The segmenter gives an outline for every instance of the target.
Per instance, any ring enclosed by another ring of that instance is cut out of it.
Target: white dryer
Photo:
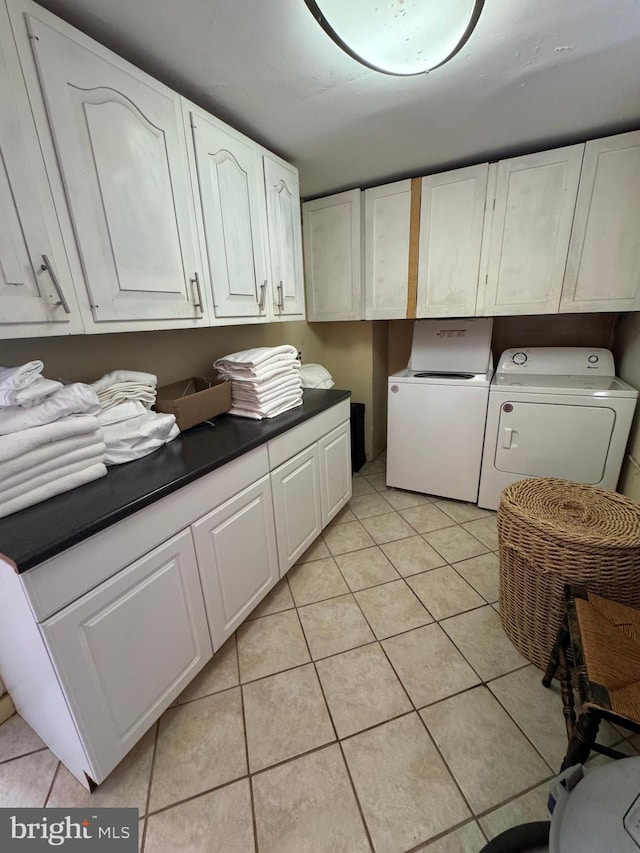
[[[457,320],[415,320],[411,356],[408,368],[389,376],[388,389],[387,484],[394,487],[472,502],[477,499],[486,415],[492,369],[491,340],[492,320],[483,318]]]
[[[478,505],[497,510],[502,488],[522,478],[552,476],[612,489],[616,488],[639,391],[616,377],[613,356],[609,350],[572,347],[541,347],[506,350],[502,355],[490,391]]]

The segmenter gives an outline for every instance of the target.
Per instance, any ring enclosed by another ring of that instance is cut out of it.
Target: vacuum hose
[[[482,849],[481,853],[534,853],[534,851],[548,851],[550,828],[550,822],[542,821],[523,824],[509,829],[494,838]]]

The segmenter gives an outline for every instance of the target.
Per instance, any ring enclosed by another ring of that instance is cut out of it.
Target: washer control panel
[[[615,376],[615,367],[612,353],[608,349],[579,347],[533,347],[529,348],[513,348],[504,351],[501,356],[497,373],[517,373],[543,375],[586,375]]]

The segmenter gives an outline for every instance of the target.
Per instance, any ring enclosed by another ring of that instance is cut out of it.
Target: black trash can
[[[352,473],[360,470],[364,464],[366,460],[364,445],[364,433],[365,403],[351,403],[350,409],[351,447]]]

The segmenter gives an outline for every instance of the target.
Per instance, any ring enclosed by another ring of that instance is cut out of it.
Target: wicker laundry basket
[[[513,643],[526,658],[540,668],[545,668],[563,616],[565,583],[578,584],[609,599],[635,607],[640,607],[640,505],[617,493],[556,478],[534,478],[513,483],[502,491],[497,519],[500,563],[500,610],[503,627]]]

